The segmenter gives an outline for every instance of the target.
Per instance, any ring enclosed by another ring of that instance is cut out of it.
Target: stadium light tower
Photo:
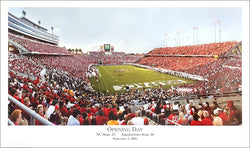
[[[193,27],[193,46],[195,43],[195,34],[194,36],[195,32],[195,27]]]
[[[167,46],[167,33],[164,33],[164,44],[166,48]]]
[[[55,28],[51,27],[52,33],[53,36],[53,29]]]
[[[175,33],[177,33],[177,46],[180,46],[180,30],[179,30]]]
[[[180,38],[181,34],[181,31],[179,29],[179,47],[181,44],[181,36]]]
[[[200,44],[201,43],[200,34],[198,36],[198,44]]]
[[[221,20],[218,20],[219,30],[219,42],[221,42],[221,29],[220,28]]]
[[[177,34],[177,38],[176,36],[177,44],[177,48],[178,46],[178,31],[176,32]]]
[[[22,11],[23,17],[27,16],[26,15],[26,13],[23,9]]]
[[[196,27],[196,44],[198,44],[198,31],[199,27],[197,25]]]
[[[215,44],[216,42],[216,29],[217,21],[214,22],[215,28]]]
[[[221,36],[222,30],[220,30],[219,33],[220,36],[219,37],[220,43],[221,41]]]

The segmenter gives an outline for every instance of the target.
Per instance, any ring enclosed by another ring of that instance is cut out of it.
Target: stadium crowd
[[[97,61],[103,65],[120,65],[126,63],[134,63],[136,62],[144,56],[142,55],[132,55],[126,54],[123,52],[112,52],[112,54],[108,55],[110,54],[105,54],[105,52],[97,52],[91,51],[90,53],[89,51],[89,56],[93,58]]]
[[[181,104],[175,101],[172,105],[168,101],[174,94],[163,89],[149,90],[140,89],[136,90],[131,90],[125,94],[105,95],[102,93],[95,92],[89,88],[90,85],[77,80],[72,79],[65,74],[63,78],[57,71],[49,70],[47,80],[44,84],[39,78],[33,80],[16,75],[10,72],[9,87],[9,94],[21,102],[28,107],[36,111],[40,115],[56,125],[149,125],[149,119],[153,120],[152,116],[156,115],[158,117],[161,124],[167,120],[169,125],[174,125],[175,122],[182,125],[241,125],[241,112],[237,110],[232,101],[228,101],[227,106],[219,106],[215,99],[211,105],[207,102],[201,103],[195,105],[187,100],[186,104]],[[9,103],[9,114],[10,118],[16,125],[24,123],[23,120],[30,125],[30,117],[27,113],[10,102]],[[136,110],[132,110],[133,106],[140,106],[141,108]],[[35,125],[42,125],[37,120]],[[21,113],[17,118],[16,112]],[[144,114],[147,118],[140,116]]]
[[[204,88],[205,93],[234,92],[241,90],[242,72],[241,68],[242,64],[241,56],[233,55],[234,56],[223,57],[223,53],[224,54],[236,45],[241,46],[242,45],[235,41],[231,42],[216,43],[197,45],[193,46],[177,47],[157,48],[148,53],[147,56],[143,57],[138,63],[142,65],[146,65],[157,68],[161,68],[175,71],[179,71],[188,74],[196,75],[201,76],[209,81],[199,81],[193,85],[185,85],[181,87],[187,87],[195,88],[200,87]],[[204,57],[198,57],[194,55],[204,55]],[[219,54],[221,56],[215,57],[214,56]],[[188,54],[183,53],[185,50]],[[161,56],[165,54],[169,56]],[[205,57],[207,56],[211,56],[213,57]],[[219,53],[217,52],[222,51]],[[187,55],[189,56],[182,56]]]
[[[28,50],[32,52],[39,52],[40,54],[49,53],[53,53],[69,55],[72,54],[64,48],[56,46],[51,44],[38,41],[36,41],[33,39],[29,39],[23,36],[17,35],[10,33],[8,34],[8,38],[16,42],[21,45]]]
[[[229,63],[237,61],[236,63],[241,63],[241,59],[236,60],[235,58],[231,58],[227,59],[219,59],[216,61],[209,63],[193,67],[187,70],[181,70],[184,72],[202,76],[210,81],[206,82],[199,82],[199,85],[204,86],[209,93],[215,93],[219,91],[224,92],[230,92],[238,91],[238,89],[240,89],[242,81],[242,72],[240,66],[242,64],[230,64],[233,66],[228,66]]]
[[[35,77],[40,74],[40,73],[43,68],[43,66],[41,65],[36,64],[36,63],[26,56],[14,54],[11,52],[9,52],[8,55],[8,64],[9,70],[12,70],[13,72],[17,72],[25,74],[31,76]]]
[[[214,58],[204,57],[200,58],[202,57],[153,57],[149,56],[151,57],[145,57],[140,60],[139,64],[143,65],[147,65],[158,68],[162,68],[172,70],[180,71],[184,69],[188,69],[193,67],[205,64],[215,61],[215,59]]]
[[[45,66],[53,68],[58,71],[64,71],[71,75],[75,76],[76,77],[83,77],[83,76],[87,70],[88,66],[91,64],[96,64],[96,61],[88,56],[84,55],[75,55],[73,56],[33,56],[32,59],[36,61],[40,61]]]
[[[240,125],[242,120],[240,111],[234,105],[233,101],[228,101],[226,106],[219,106],[215,99],[211,105],[207,102],[200,102],[198,105],[188,101],[182,104],[176,101],[172,103],[168,103],[173,97],[182,96],[176,89],[165,90],[160,88],[155,90],[147,89],[142,89],[130,90],[126,93],[109,95],[94,91],[88,78],[89,75],[98,75],[98,71],[88,65],[97,64],[101,60],[105,65],[114,64],[121,64],[127,61],[136,62],[141,56],[129,56],[125,55],[121,57],[122,53],[113,56],[107,55],[96,55],[52,56],[25,56],[9,52],[9,59],[8,63],[9,69],[9,79],[8,94],[25,105],[38,113],[38,114],[56,125],[148,125],[152,121],[158,124],[169,125]],[[190,92],[195,95],[198,91],[201,94],[211,93],[208,90],[224,91],[228,89],[231,91],[241,84],[241,59],[232,58],[228,59],[202,57],[143,57],[139,63],[141,64],[162,67],[172,70],[176,70],[199,75],[209,78],[208,82],[198,82],[190,87],[198,86],[203,89]],[[9,111],[8,114],[12,122],[17,125],[27,124],[31,125],[31,116],[13,103],[9,101],[8,107]],[[40,44],[9,33],[9,37],[27,48],[32,47],[32,52],[41,47],[45,53],[48,46],[44,43]],[[219,45],[226,49],[237,43],[225,43],[223,44],[213,44],[211,50],[212,54],[217,53],[217,49]],[[203,54],[203,49],[199,53],[195,50],[191,50],[192,54]],[[206,45],[199,45],[200,48],[206,48],[211,49]],[[35,125],[41,125],[40,121],[36,121]],[[177,50],[179,54],[184,54],[181,50]],[[170,54],[177,54],[172,50]],[[54,51],[62,52],[60,49]],[[52,48],[53,44],[48,47]],[[169,54],[170,51],[166,50]]]
[[[148,55],[221,55],[228,51],[228,50],[240,42],[235,41],[231,41],[229,42],[224,42],[216,43],[204,44],[188,46],[173,47],[159,48],[155,48],[155,49],[148,53]]]

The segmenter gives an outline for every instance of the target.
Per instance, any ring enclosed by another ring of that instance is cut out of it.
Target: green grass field
[[[126,86],[129,86],[130,89],[141,88],[157,88],[161,87],[167,89],[171,88],[171,85],[174,86],[186,83],[191,84],[189,83],[194,83],[194,81],[189,80],[170,75],[157,72],[150,70],[137,67],[129,65],[120,65],[116,66],[96,66],[97,69],[99,69],[99,75],[98,82],[94,77],[90,78],[91,83],[93,87],[96,91],[103,92],[104,89],[108,94],[114,94],[115,92],[119,92],[121,93],[126,91]]]

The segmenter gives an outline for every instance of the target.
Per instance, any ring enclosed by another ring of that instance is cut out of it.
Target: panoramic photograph
[[[30,125],[37,126],[104,126],[115,125],[123,127],[127,125],[154,126],[242,126],[242,13],[241,8],[235,7],[209,7],[183,8],[179,7],[161,8],[98,8],[76,7],[8,7],[8,126]]]
[[[128,147],[249,147],[249,17],[249,1],[137,1],[46,1],[1,1],[1,96],[0,103],[1,147]]]

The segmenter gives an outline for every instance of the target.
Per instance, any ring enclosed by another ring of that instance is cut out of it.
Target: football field
[[[161,87],[167,89],[171,88],[171,86],[174,86],[182,84],[187,84],[194,83],[194,81],[189,80],[174,76],[157,72],[150,70],[137,67],[129,65],[118,65],[114,66],[96,66],[96,67],[99,71],[99,76],[97,81],[94,77],[90,78],[91,83],[93,87],[96,91],[103,92],[105,91],[109,94],[113,94],[116,92],[124,92],[126,91],[126,87],[129,87],[129,89],[143,88],[157,88]]]

